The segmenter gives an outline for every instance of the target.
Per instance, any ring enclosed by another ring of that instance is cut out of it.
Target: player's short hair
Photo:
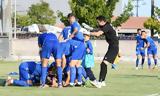
[[[82,34],[85,36],[89,36],[90,38],[90,35],[88,34]]]
[[[96,16],[96,20],[102,21],[106,22],[106,17],[101,15],[97,17]]]
[[[139,28],[138,27],[137,32],[142,30]]]
[[[40,32],[46,32],[47,30],[44,25],[40,25],[39,23],[38,27]]]
[[[74,17],[76,16],[72,13],[69,13],[67,17],[69,18],[74,16]]]
[[[144,29],[143,31],[142,29],[141,34],[143,33],[147,33]]]

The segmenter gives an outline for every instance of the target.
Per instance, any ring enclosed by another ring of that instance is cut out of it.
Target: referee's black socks
[[[105,80],[107,73],[107,64],[103,63],[105,62],[103,60],[100,67],[100,69],[99,82],[105,81]]]

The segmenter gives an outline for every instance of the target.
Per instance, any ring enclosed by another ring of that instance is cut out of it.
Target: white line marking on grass
[[[160,96],[160,94],[156,93],[155,94],[147,95],[148,96]]]

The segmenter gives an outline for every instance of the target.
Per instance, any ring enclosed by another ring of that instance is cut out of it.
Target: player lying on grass
[[[13,79],[10,77],[9,76],[5,83],[5,86],[9,85],[20,86],[24,86],[24,87],[36,85],[40,83],[41,70],[41,66],[42,66],[40,62],[38,63],[37,63],[33,61],[30,61],[26,62],[22,62],[19,66],[19,80],[15,79]]]
[[[142,58],[141,63],[141,67],[143,70],[143,66],[145,59],[145,47],[144,49],[145,43],[141,36],[141,29],[137,29],[137,34],[136,39],[137,43],[136,46],[136,57],[137,55],[136,64],[136,70],[138,70],[138,67],[141,56]]]
[[[151,69],[151,57],[153,56],[154,61],[155,65],[154,65],[153,69],[157,67],[157,47],[153,39],[149,36],[148,36],[146,31],[143,31],[141,32],[142,36],[140,36],[144,39],[143,40],[148,44],[144,47],[147,48],[148,62],[148,68]]]
[[[13,85],[14,86],[21,86],[25,87],[34,86],[38,86],[40,85],[41,69],[42,65],[41,62],[29,61],[25,61],[27,62],[22,62],[19,66],[19,80],[15,79],[13,79],[10,77],[9,76],[5,82],[5,86]],[[57,83],[56,69],[55,62],[52,63],[52,64],[47,67],[48,72],[46,84],[49,86],[53,87],[57,87],[58,82],[57,84],[56,81]]]

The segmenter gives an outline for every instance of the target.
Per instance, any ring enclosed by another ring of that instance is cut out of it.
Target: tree
[[[41,1],[43,2],[31,5],[30,9],[29,7],[28,16],[30,17],[32,25],[33,23],[40,24],[54,24],[56,20],[56,16],[55,18],[54,13],[50,8],[48,3]]]
[[[30,19],[28,15],[17,15],[16,18],[17,23],[16,21],[17,25],[18,26],[27,26],[31,24],[31,23]]]
[[[132,14],[132,12],[131,12],[133,8],[132,3],[131,5],[131,1],[129,1],[128,4],[128,6],[126,6],[122,14],[119,15],[121,16],[118,16],[116,20],[112,22],[112,25],[115,27],[122,26],[120,25],[129,19],[129,18]]]
[[[106,0],[108,1],[104,0],[70,0],[69,2],[70,8],[71,6],[72,13],[76,14],[76,16],[79,20],[79,22],[80,24],[84,22],[92,26],[93,27],[97,26],[96,25],[96,21],[95,18],[100,15],[104,15],[107,19],[108,23],[109,21],[110,23],[113,16],[113,12],[118,1],[119,3],[119,0]],[[128,19],[131,14],[131,12],[133,8],[132,4],[131,6],[131,0],[126,7],[124,12],[113,22],[113,24],[115,27],[119,26]],[[58,13],[60,14],[59,17],[60,17],[62,21],[63,19],[65,22],[66,18],[65,20],[66,17],[61,13]],[[117,20],[119,21],[116,21]]]
[[[62,22],[67,26],[69,26],[69,23],[67,17],[63,15],[63,13],[59,11],[57,11],[57,16],[60,17],[60,21]]]
[[[155,10],[155,16],[154,16],[150,18],[144,23],[144,27],[148,29],[154,29],[156,33],[157,32],[160,33],[160,21],[158,19],[160,16],[160,8],[156,7]]]

